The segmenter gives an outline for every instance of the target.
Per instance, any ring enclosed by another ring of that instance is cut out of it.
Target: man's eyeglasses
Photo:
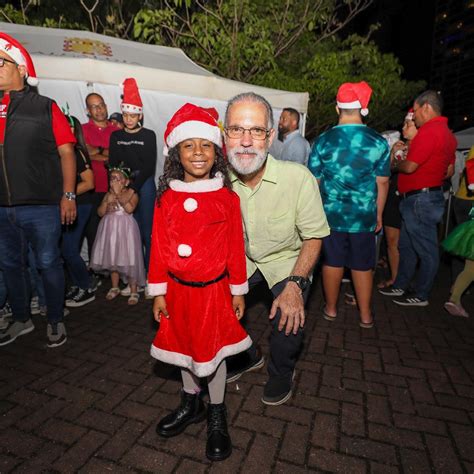
[[[18,64],[14,61],[4,58],[0,58],[0,67],[3,67],[6,62],[9,63],[16,65]]]
[[[103,103],[89,105],[88,107],[93,110],[102,109],[104,109],[106,107],[105,103],[101,102]]]
[[[264,128],[259,127],[245,128],[236,126],[232,126],[225,129],[225,132],[228,137],[232,139],[238,139],[244,136],[245,132],[249,132],[252,138],[258,140],[262,140],[266,139],[269,135],[270,131]]]

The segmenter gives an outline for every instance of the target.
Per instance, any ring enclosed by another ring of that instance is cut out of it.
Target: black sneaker
[[[417,297],[408,297],[404,298],[396,299],[391,300],[396,304],[402,306],[407,306],[424,307],[429,305],[429,304],[428,300],[423,300]]]
[[[48,323],[47,328],[47,340],[48,338],[47,347],[52,348],[58,347],[64,344],[67,340],[67,335],[65,326],[63,322],[60,322],[54,325]]]
[[[80,307],[85,305],[95,300],[95,292],[90,289],[86,290],[79,288],[78,292],[70,299],[65,301],[65,305],[68,307]]]
[[[79,287],[75,286],[71,286],[67,291],[65,295],[65,300],[71,300],[77,293],[79,289]]]
[[[378,292],[383,295],[387,296],[391,296],[398,297],[402,296],[405,294],[405,290],[401,289],[402,288],[397,288],[392,285],[389,286],[385,288],[382,288],[378,289]]]
[[[264,366],[265,360],[259,348],[256,349],[256,358],[251,360],[249,353],[246,351],[236,356],[235,359],[231,358],[227,360],[227,371],[226,382],[229,383],[233,382],[237,380],[246,372],[257,370]]]
[[[292,389],[293,381],[295,377],[295,370],[290,376],[276,376],[270,377],[265,386],[263,396],[261,400],[264,404],[269,405],[275,406],[280,405],[284,403],[290,399],[292,395]]]
[[[93,274],[91,278],[91,290],[95,292],[102,284],[102,280],[101,279],[98,275],[94,274]]]

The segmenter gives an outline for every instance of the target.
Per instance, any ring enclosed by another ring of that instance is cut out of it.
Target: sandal
[[[374,314],[372,314],[372,318],[371,322],[367,323],[360,321],[359,322],[359,327],[363,329],[370,329],[374,327]]]
[[[131,293],[130,297],[128,299],[128,305],[135,305],[138,303],[139,299],[139,294],[137,293]]]
[[[337,314],[335,315],[329,315],[326,311],[326,306],[324,306],[322,310],[323,316],[327,321],[333,321],[337,318]]]
[[[346,292],[344,295],[344,303],[351,306],[357,306],[357,302],[356,298],[354,294],[350,292]]]
[[[106,295],[106,299],[110,301],[111,300],[115,299],[120,293],[120,288],[116,287],[111,287],[113,288],[110,288]]]
[[[377,286],[378,289],[384,289],[388,288],[393,285],[393,281],[389,280],[383,280],[385,281],[381,281]]]

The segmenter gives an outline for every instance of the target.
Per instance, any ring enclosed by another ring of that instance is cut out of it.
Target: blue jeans
[[[154,177],[149,177],[139,190],[139,202],[135,211],[134,216],[138,224],[143,245],[144,245],[145,251],[144,256],[146,273],[148,273],[151,244],[151,237],[155,202],[156,198],[156,186],[154,181]]]
[[[14,320],[24,322],[30,318],[31,285],[28,264],[28,248],[30,244],[35,257],[37,267],[40,272],[45,292],[46,299],[48,322],[52,324],[62,321],[63,317],[64,291],[64,273],[60,257],[59,244],[61,233],[60,213],[58,205],[29,205],[27,206],[0,207],[0,269],[3,270]]]
[[[399,243],[400,261],[397,277],[394,283],[394,287],[407,290],[415,274],[418,259],[420,263],[415,286],[415,295],[422,300],[427,300],[438,270],[439,258],[437,225],[442,219],[444,212],[444,197],[441,191],[421,193],[402,199],[399,206],[402,217],[402,223]]]
[[[1,269],[0,271],[0,309],[4,307],[7,302],[7,289],[4,277],[3,271]]]
[[[31,290],[33,296],[38,296],[39,306],[46,306],[46,299],[42,279],[37,267],[34,253],[32,248],[30,244],[28,254],[28,260],[30,276]]]
[[[92,207],[92,204],[79,204],[77,207],[77,216],[75,222],[71,225],[63,227],[62,240],[62,255],[68,272],[71,278],[73,285],[83,289],[89,289],[91,285],[91,279],[85,263],[80,254],[82,238],[85,227],[89,219]]]

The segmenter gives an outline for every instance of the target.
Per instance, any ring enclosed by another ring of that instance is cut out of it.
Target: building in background
[[[474,0],[437,0],[433,38],[433,42],[430,87],[442,92],[445,103],[444,115],[448,116],[450,125],[455,131],[474,126]]]

